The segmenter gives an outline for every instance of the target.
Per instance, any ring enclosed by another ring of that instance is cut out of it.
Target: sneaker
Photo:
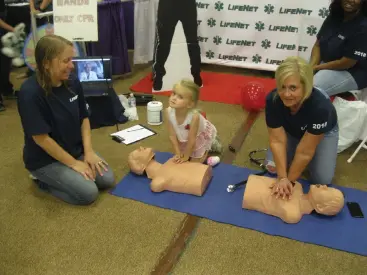
[[[7,110],[6,109],[2,102],[0,102],[0,112]]]
[[[218,137],[216,137],[211,146],[210,153],[216,153],[221,154],[223,149],[223,147]]]

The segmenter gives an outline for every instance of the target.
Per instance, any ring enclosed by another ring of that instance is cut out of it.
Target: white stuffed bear
[[[19,67],[24,65],[24,59],[22,54],[25,40],[26,36],[25,31],[25,23],[21,23],[14,27],[14,32],[9,32],[2,36],[1,40],[3,47],[1,50],[4,55],[10,58],[12,58],[12,65],[16,67]]]

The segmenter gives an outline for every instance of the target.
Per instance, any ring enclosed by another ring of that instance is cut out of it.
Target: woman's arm
[[[188,141],[185,150],[184,155],[184,159],[189,159],[193,152],[196,144],[196,140],[199,128],[200,120],[200,114],[198,113],[194,113],[190,124],[189,134],[188,137]]]
[[[342,59],[332,61],[330,62],[324,63],[317,65],[314,66],[314,70],[316,71],[321,70],[346,70],[353,67],[357,62],[356,60],[350,58],[344,57],[340,58]]]
[[[43,0],[41,4],[40,5],[39,9],[42,11],[43,11],[49,6],[52,1],[53,0]]]
[[[296,152],[288,173],[288,179],[293,182],[297,180],[301,175],[312,159],[315,153],[317,147],[320,142],[323,138],[325,134],[316,135],[306,132],[302,138],[300,142],[297,147]]]
[[[29,2],[30,6],[30,9],[33,14],[34,12],[38,10],[35,9],[34,0],[30,0]]]
[[[0,28],[4,29],[10,32],[14,32],[14,28],[1,19],[0,20]]]
[[[56,141],[47,134],[41,134],[43,135],[38,135],[32,136],[32,137],[36,144],[42,148],[45,151],[52,157],[67,166],[71,168],[72,168],[76,165],[77,160],[63,149]]]
[[[169,133],[169,138],[172,144],[174,151],[176,155],[180,156],[181,154],[178,141],[177,136],[173,127],[169,119],[169,116],[167,108],[164,113],[165,115],[165,121],[167,121],[167,125]]]
[[[82,124],[81,129],[82,137],[84,152],[85,155],[92,153],[93,153],[93,151],[91,139],[91,131],[90,122],[88,118],[84,118]]]
[[[286,151],[287,143],[287,137],[285,131],[283,127],[278,127],[280,128],[269,128],[268,127],[270,148],[272,152],[274,157],[274,161],[276,165],[277,174],[279,178],[287,178],[287,155]]]
[[[313,66],[319,65],[321,60],[320,49],[319,41],[317,39],[312,49],[310,61],[310,64]]]

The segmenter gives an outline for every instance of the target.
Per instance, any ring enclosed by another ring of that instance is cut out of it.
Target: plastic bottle
[[[128,99],[128,104],[130,108],[135,107],[136,107],[136,100],[133,93],[130,93],[130,95]]]

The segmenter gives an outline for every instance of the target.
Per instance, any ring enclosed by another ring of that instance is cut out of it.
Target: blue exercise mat
[[[367,218],[352,218],[346,206],[337,216],[329,217],[315,214],[305,215],[298,224],[287,224],[278,218],[254,211],[242,209],[242,203],[244,188],[239,189],[232,193],[226,191],[228,185],[240,182],[256,172],[248,169],[221,163],[213,169],[213,178],[205,193],[202,197],[165,191],[161,193],[155,193],[150,190],[150,180],[144,176],[139,176],[129,173],[115,188],[111,193],[116,196],[127,198],[142,202],[147,204],[182,212],[216,221],[259,231],[267,234],[286,237],[291,239],[367,256]],[[345,194],[345,201],[351,201],[358,202],[365,215],[367,214],[367,192],[337,186]],[[170,158],[173,154],[157,152],[155,157],[158,162],[163,163]],[[302,182],[305,192],[308,192],[309,186],[306,182]]]

